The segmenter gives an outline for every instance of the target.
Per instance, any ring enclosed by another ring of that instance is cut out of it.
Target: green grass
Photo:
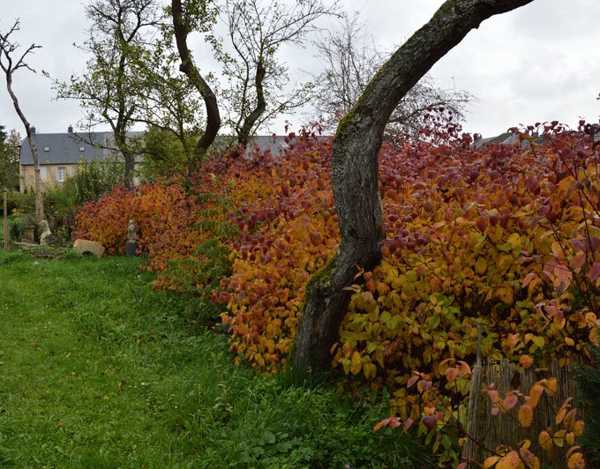
[[[406,436],[397,431],[371,432],[372,426],[387,410],[348,400],[330,389],[309,389],[286,385],[281,378],[260,376],[250,370],[232,365],[225,337],[192,328],[181,312],[187,309],[183,298],[151,291],[149,275],[139,273],[138,260],[121,258],[103,259],[71,258],[51,261],[35,260],[20,253],[0,253],[0,467],[105,468],[129,467],[134,468],[294,468],[395,467],[433,467],[422,450]]]

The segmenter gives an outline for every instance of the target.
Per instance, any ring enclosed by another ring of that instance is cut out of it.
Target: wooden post
[[[7,201],[8,193],[8,189],[4,187],[3,196],[3,246],[5,250],[8,250],[9,244],[8,216],[8,205]]]

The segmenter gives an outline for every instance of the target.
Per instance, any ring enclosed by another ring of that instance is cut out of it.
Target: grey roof
[[[487,146],[496,144],[503,145],[517,145],[520,141],[519,137],[517,134],[510,132],[506,132],[497,136],[488,138],[482,138],[475,141],[473,145],[476,150]],[[536,137],[533,143],[542,144],[546,141],[546,137],[544,135],[540,135]],[[521,148],[526,148],[530,145],[526,139],[521,142]],[[600,131],[594,135],[594,142],[600,142]]]
[[[41,165],[76,164],[82,161],[89,162],[106,159],[116,154],[107,147],[111,147],[112,132],[72,133],[67,133],[49,133],[45,134],[35,133],[33,137],[33,142],[38,152],[39,161]],[[24,138],[21,144],[20,165],[34,165],[28,139]],[[128,132],[131,137],[141,136],[144,132]]]
[[[44,134],[36,133],[33,137],[34,144],[37,148],[39,160],[41,165],[77,164],[83,161],[88,162],[104,160],[117,154],[109,148],[115,147],[111,143],[113,136],[112,132],[93,132],[91,133],[50,133]],[[291,146],[293,140],[289,140],[287,136],[256,136],[251,138],[251,142],[246,151],[248,157],[256,147],[259,152],[270,151],[273,156],[278,156]],[[20,163],[25,166],[34,164],[27,139],[25,137],[21,144],[21,152]],[[230,144],[235,141],[234,137],[222,135],[217,137],[215,148],[225,148]],[[129,132],[128,135],[133,138],[143,136],[145,132]],[[322,136],[317,138],[325,139],[332,138],[327,136]]]

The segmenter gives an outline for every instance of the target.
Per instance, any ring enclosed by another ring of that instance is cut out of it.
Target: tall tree
[[[171,12],[173,23],[173,32],[180,60],[180,71],[186,75],[192,85],[198,90],[204,101],[206,112],[206,124],[202,135],[196,145],[193,158],[188,167],[188,174],[192,173],[196,165],[203,160],[214,141],[221,126],[221,117],[216,95],[206,79],[200,72],[194,62],[192,54],[188,46],[188,36],[193,32],[207,33],[211,30],[215,22],[218,10],[212,0],[171,0]]]
[[[330,350],[338,337],[340,325],[346,313],[350,295],[347,287],[351,285],[359,267],[371,270],[381,259],[380,245],[384,237],[378,178],[378,156],[386,127],[392,114],[404,96],[444,55],[461,42],[472,29],[477,29],[484,20],[529,4],[534,0],[447,0],[427,23],[393,54],[374,76],[356,103],[338,125],[333,148],[332,181],[336,210],[340,224],[341,244],[334,260],[312,280],[307,288],[305,302],[292,357],[292,365],[300,376],[330,368]]]
[[[226,0],[224,6],[228,32],[226,41],[212,36],[212,43],[217,59],[222,63],[224,76],[227,82],[223,95],[229,114],[227,124],[237,133],[239,144],[246,145],[250,136],[254,134],[260,126],[282,113],[288,112],[306,104],[312,95],[312,83],[304,83],[286,93],[285,90],[290,81],[286,66],[279,57],[280,48],[287,44],[302,44],[307,35],[316,30],[316,21],[324,16],[336,14],[337,8],[336,3],[327,4],[320,0],[297,0],[288,5],[278,0]]]
[[[114,145],[125,161],[124,181],[127,187],[132,188],[135,168],[136,146],[128,136],[128,132],[136,121],[135,117],[141,106],[139,77],[134,72],[133,63],[153,40],[152,36],[161,17],[161,10],[156,0],[93,0],[86,6],[86,14],[91,23],[88,39],[82,48],[90,54],[86,72],[79,76],[72,76],[69,82],[57,83],[57,94],[59,98],[79,100],[86,111],[89,129],[101,124],[109,124],[114,136]]]
[[[164,27],[162,33],[162,38],[157,41],[135,60],[134,72],[138,77],[140,84],[139,90],[140,108],[134,117],[134,121],[146,124],[151,130],[151,138],[146,138],[145,143],[151,140],[153,144],[159,143],[155,136],[169,134],[169,142],[174,137],[178,142],[183,154],[177,160],[173,170],[183,172],[192,162],[194,155],[195,144],[204,124],[204,115],[202,111],[202,97],[186,77],[181,75],[178,71],[179,59],[177,52],[173,49],[172,28]],[[144,154],[146,158],[149,154],[148,149],[144,144]],[[185,167],[181,168],[180,162],[185,162]],[[169,161],[163,161],[165,169]]]
[[[336,127],[339,121],[352,107],[366,88],[370,80],[385,61],[385,56],[373,44],[373,40],[365,34],[364,27],[356,16],[352,18],[345,17],[341,29],[330,31],[315,42],[316,49],[325,65],[325,69],[316,80],[315,104],[320,118],[327,127]],[[470,93],[456,89],[447,90],[439,88],[429,76],[421,79],[400,101],[390,117],[386,130],[386,137],[394,139],[403,138],[420,139],[422,129],[427,126],[429,117],[434,113],[440,117],[457,122],[463,119],[464,108],[471,99]]]
[[[43,193],[41,180],[39,159],[36,145],[33,137],[34,129],[24,114],[17,96],[14,90],[14,74],[20,70],[28,70],[34,73],[36,72],[27,62],[27,58],[37,49],[42,47],[34,43],[21,52],[19,51],[20,47],[12,38],[14,34],[20,30],[20,21],[16,20],[10,29],[5,33],[0,33],[0,68],[3,72],[5,76],[6,86],[16,112],[25,128],[27,141],[31,152],[34,165],[35,216],[36,223],[39,225],[45,218]]]

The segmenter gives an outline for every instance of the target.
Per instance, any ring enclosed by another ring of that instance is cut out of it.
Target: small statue
[[[137,243],[138,237],[137,230],[137,226],[134,220],[130,219],[128,225],[128,234],[126,246],[126,255],[132,257],[137,255]]]
[[[53,235],[49,227],[47,220],[42,220],[40,224],[41,235],[40,236],[40,245],[44,246],[48,245],[48,238]]]
[[[128,236],[127,240],[130,241],[137,241],[138,238],[137,233],[137,226],[134,220],[130,218],[128,225]]]

